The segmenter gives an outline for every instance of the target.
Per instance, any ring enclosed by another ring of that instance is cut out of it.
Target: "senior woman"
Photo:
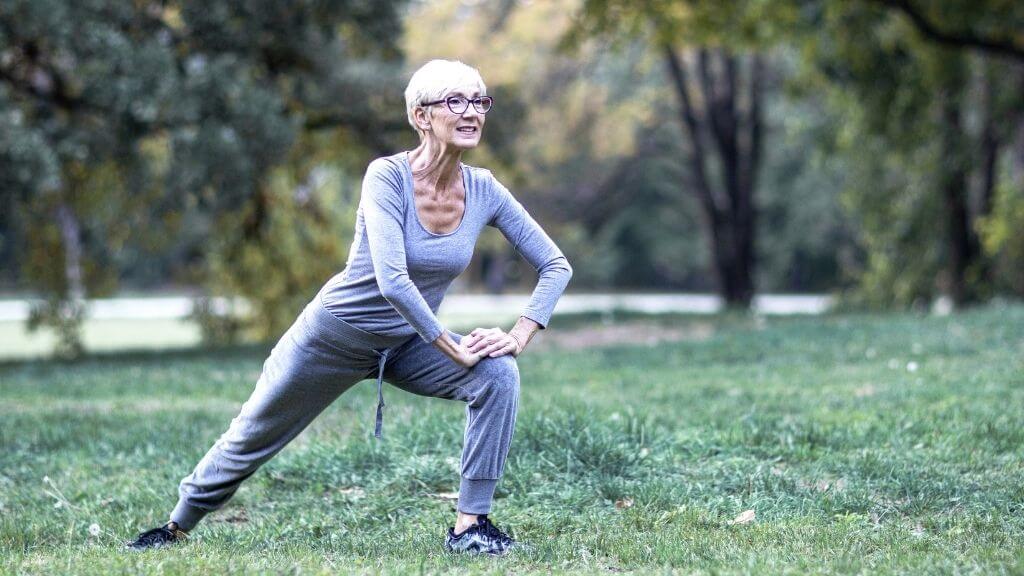
[[[405,92],[408,120],[421,138],[417,149],[373,160],[364,176],[353,241],[344,270],[330,279],[273,348],[252,394],[228,429],[179,486],[179,499],[166,525],[144,532],[127,545],[133,549],[153,548],[180,541],[205,515],[223,506],[245,480],[296,436],[339,395],[364,378],[376,376],[378,388],[375,435],[381,437],[383,409],[383,380],[418,395],[458,400],[468,403],[456,521],[444,538],[446,550],[500,555],[514,547],[516,542],[489,520],[494,491],[503,471],[516,420],[519,390],[517,359],[538,329],[544,329],[573,272],[564,255],[526,210],[488,170],[462,164],[462,153],[478,146],[487,114],[493,103],[477,70],[458,61],[432,60],[414,73]],[[468,266],[479,234],[486,225],[495,226],[538,272],[538,282],[521,316],[509,333],[497,328],[476,328],[465,337],[444,328],[435,314],[450,283]]]

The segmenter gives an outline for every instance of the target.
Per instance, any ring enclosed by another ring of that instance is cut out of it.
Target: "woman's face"
[[[467,106],[465,111],[460,114],[454,114],[445,102],[426,107],[424,118],[429,125],[428,136],[432,135],[440,143],[459,149],[473,149],[479,144],[485,119],[485,115],[477,111],[471,103]],[[464,87],[455,89],[444,95],[443,100],[452,96],[460,96],[470,99],[480,96],[479,87]]]

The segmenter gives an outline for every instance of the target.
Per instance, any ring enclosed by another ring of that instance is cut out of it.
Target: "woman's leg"
[[[463,513],[473,515],[489,513],[495,488],[502,474],[515,427],[520,385],[518,366],[515,358],[510,355],[482,359],[476,366],[468,369],[458,365],[432,345],[419,338],[414,338],[391,353],[384,372],[384,380],[414,394],[465,401],[467,417],[461,463],[461,474],[458,510]],[[463,336],[449,331],[453,339],[459,342]]]
[[[190,531],[203,516],[223,506],[237,490],[240,484],[295,437],[340,394],[372,373],[377,366],[371,350],[365,356],[360,352],[339,349],[318,337],[315,317],[304,312],[277,344],[264,364],[262,373],[252,394],[228,429],[213,445],[191,473],[180,482],[179,501],[169,519],[182,529]]]

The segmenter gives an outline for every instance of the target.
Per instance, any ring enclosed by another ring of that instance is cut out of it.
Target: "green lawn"
[[[236,413],[258,375],[267,346],[214,351],[108,355],[70,364],[36,362],[0,364],[0,570],[9,573],[211,573],[485,572],[878,573],[1023,573],[1024,557],[1024,305],[973,310],[954,317],[859,315],[806,318],[663,318],[653,321],[694,336],[659,344],[559,350],[554,333],[608,328],[609,318],[557,318],[544,338],[520,359],[523,387],[517,431],[492,518],[534,549],[505,559],[450,557],[441,550],[442,532],[451,522],[464,415],[461,404],[417,397],[390,387],[384,440],[372,437],[375,391],[368,380],[342,397],[310,429],[246,483],[226,509],[206,519],[185,547],[139,554],[122,552],[121,541],[163,520],[175,501],[176,485]],[[757,516],[751,523],[729,523],[747,509]]]

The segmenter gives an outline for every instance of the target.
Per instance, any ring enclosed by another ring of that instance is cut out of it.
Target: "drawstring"
[[[390,351],[388,348],[381,352],[374,350],[380,357],[379,360],[377,380],[378,402],[376,414],[375,430],[374,434],[376,438],[382,438],[382,431],[383,411],[385,404],[383,394],[383,374],[387,357]]]

